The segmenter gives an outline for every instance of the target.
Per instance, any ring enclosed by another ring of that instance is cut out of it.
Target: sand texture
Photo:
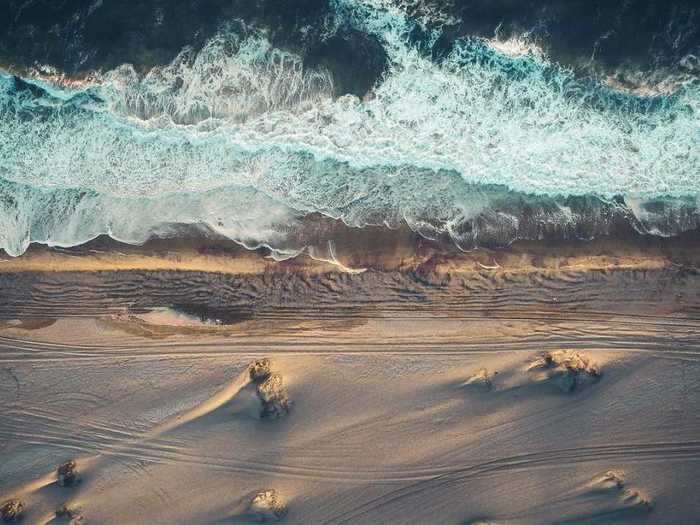
[[[500,254],[500,267],[455,271],[466,260],[442,259],[439,264],[400,270],[370,268],[362,273],[277,266],[267,270],[242,272],[139,270],[110,271],[4,271],[0,276],[0,504],[4,513],[21,512],[23,524],[210,524],[276,522],[294,524],[477,524],[614,523],[694,524],[700,514],[700,411],[700,275],[689,255],[683,264],[666,255],[648,254],[645,264],[614,268],[572,267],[570,258]],[[527,272],[504,267],[504,260],[530,260]],[[230,264],[268,264],[263,257]]]

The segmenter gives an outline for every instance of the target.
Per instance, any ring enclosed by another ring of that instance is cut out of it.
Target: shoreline
[[[494,274],[575,271],[652,270],[676,267],[696,269],[700,266],[700,230],[673,237],[665,238],[638,235],[624,238],[607,237],[586,241],[518,241],[505,248],[479,248],[467,252],[461,251],[448,240],[429,240],[406,228],[395,230],[380,227],[358,229],[331,224],[335,240],[321,250],[312,242],[298,254],[283,260],[272,258],[272,250],[264,247],[249,249],[234,241],[194,227],[177,237],[163,238],[154,237],[140,245],[127,244],[103,235],[78,246],[66,248],[33,243],[22,256],[12,257],[0,250],[0,273],[54,272],[147,271],[182,271],[244,275],[255,275],[271,273],[299,273],[313,275],[328,273],[359,273],[367,270],[382,271],[416,272],[437,275],[490,273]],[[328,233],[329,225],[320,225],[320,238]]]

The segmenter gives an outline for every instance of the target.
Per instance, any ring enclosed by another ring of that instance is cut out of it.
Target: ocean
[[[520,239],[593,239],[626,228],[645,235],[669,236],[700,227],[700,43],[698,9],[680,1],[672,9],[632,2],[577,27],[578,33],[567,37],[566,24],[577,12],[573,2],[568,13],[545,1],[549,18],[479,3],[366,0],[329,0],[214,9],[218,3],[134,3],[140,27],[124,29],[113,2],[80,2],[59,8],[49,26],[44,12],[14,6],[0,54],[4,66],[0,78],[0,249],[16,257],[33,242],[72,247],[104,234],[127,243],[141,243],[153,235],[177,235],[177,225],[197,225],[253,248],[266,245],[281,259],[310,249],[305,218],[321,214],[356,228],[373,225],[397,228],[406,225],[427,238],[447,237],[461,249],[506,245]],[[606,45],[624,30],[646,43],[646,54],[637,46]],[[22,45],[33,26],[32,48]],[[47,36],[36,36],[44,23]]]

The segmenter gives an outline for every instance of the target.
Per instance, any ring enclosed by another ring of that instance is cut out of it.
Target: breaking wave
[[[506,244],[520,238],[589,238],[608,233],[621,220],[642,233],[670,235],[700,226],[700,87],[693,80],[678,84],[673,92],[648,97],[614,88],[593,78],[582,78],[551,61],[530,42],[463,38],[438,59],[430,50],[439,37],[439,30],[422,28],[426,39],[417,45],[413,34],[420,23],[384,0],[334,0],[335,19],[325,29],[329,36],[346,26],[379,39],[390,62],[384,75],[363,99],[350,95],[334,97],[333,77],[326,69],[305,67],[302,56],[273,47],[262,32],[233,21],[198,51],[185,48],[173,62],[140,75],[130,64],[96,75],[92,82],[79,87],[28,77],[0,76],[0,247],[11,255],[21,254],[31,241],[70,246],[104,233],[126,242],[138,243],[171,224],[203,224],[248,246],[268,245],[282,253],[295,253],[309,245],[300,229],[303,216],[317,212],[355,226],[382,224],[394,227],[404,223],[429,238],[447,234],[464,250],[480,244]]]

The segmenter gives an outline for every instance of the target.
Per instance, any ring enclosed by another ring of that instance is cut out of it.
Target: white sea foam
[[[242,36],[232,29],[223,29],[221,33],[212,39],[198,53],[186,48],[167,66],[153,68],[141,79],[132,66],[127,64],[104,75],[105,89],[113,110],[147,120],[165,115],[177,124],[195,124],[209,119],[242,122],[265,113],[286,110],[304,111],[314,107],[321,100],[330,97],[333,90],[332,76],[326,71],[304,70],[302,60],[296,55],[273,48],[264,37],[254,34]]]
[[[487,45],[496,51],[509,57],[516,58],[526,57],[530,56],[539,58],[541,61],[545,56],[545,52],[528,34],[516,35],[511,35],[507,37],[503,37],[500,33],[500,25],[495,31],[494,37],[486,40]]]
[[[311,211],[323,213],[354,225],[405,222],[428,236],[446,232],[459,239],[464,223],[483,215],[482,234],[516,238],[523,222],[512,207],[493,208],[504,198],[485,188],[494,185],[517,192],[551,197],[594,193],[606,197],[620,194],[645,201],[661,195],[696,199],[700,189],[700,92],[689,84],[671,96],[644,98],[622,93],[598,83],[578,81],[572,73],[553,64],[527,40],[464,40],[443,61],[435,62],[408,43],[412,25],[403,10],[384,0],[334,0],[338,21],[379,37],[389,56],[389,69],[364,102],[351,95],[333,99],[332,80],[327,71],[305,69],[299,56],[272,48],[264,36],[253,31],[225,30],[196,53],[185,49],[172,63],[140,77],[128,64],[105,74],[98,85],[82,90],[58,89],[37,81],[48,92],[44,98],[16,93],[8,76],[0,82],[1,112],[0,177],[8,181],[0,200],[1,242],[11,253],[21,253],[29,240],[71,245],[103,232],[136,243],[162,222],[201,222],[243,242],[277,244],[289,250],[279,225]],[[556,205],[540,215],[544,222],[570,224],[581,218]]]

